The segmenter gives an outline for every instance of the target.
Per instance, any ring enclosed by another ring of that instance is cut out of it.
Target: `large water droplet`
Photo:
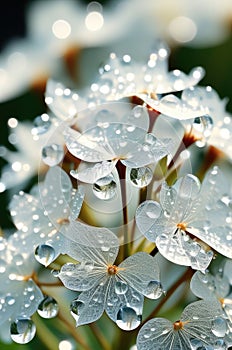
[[[54,166],[58,164],[62,161],[64,155],[64,151],[62,146],[54,143],[54,144],[49,145],[44,147],[42,150],[42,159],[44,163],[50,166]]]
[[[120,328],[124,330],[132,330],[136,328],[140,325],[142,317],[142,316],[137,314],[135,310],[133,308],[127,307],[126,306],[121,308],[120,308],[117,315],[116,323],[118,326]]]
[[[6,261],[5,261],[2,259],[0,259],[0,274],[5,272],[6,271],[6,267],[7,265]]]
[[[217,336],[218,337],[224,337],[226,333],[227,329],[227,323],[225,319],[221,317],[218,317],[213,320],[212,330],[213,334]]]
[[[99,179],[93,185],[93,192],[96,197],[102,200],[109,200],[113,198],[116,194],[116,183],[112,174],[111,174],[107,176]]]
[[[78,321],[78,320],[80,316],[81,309],[83,309],[84,305],[84,303],[80,301],[77,300],[79,299],[75,299],[71,302],[70,309],[71,314],[76,321],[77,323]]]
[[[204,147],[207,140],[210,136],[212,131],[213,125],[213,121],[211,117],[207,115],[204,116],[195,118],[193,124],[193,130],[195,131],[197,139],[198,137],[199,139],[200,140],[195,143],[200,147]]]
[[[158,281],[152,280],[154,281],[150,281],[145,291],[145,296],[151,299],[157,299],[161,297],[163,293],[163,291],[161,283]]]
[[[120,294],[118,295],[125,294],[127,292],[128,288],[127,282],[126,284],[124,281],[117,281],[115,284],[115,290],[116,294]]]
[[[42,115],[35,118],[33,124],[34,124],[34,128],[32,128],[32,134],[35,135],[40,135],[46,133],[49,129],[51,125],[51,122],[49,116],[46,114],[42,114]]]
[[[55,251],[53,247],[49,245],[45,244],[42,244],[38,246],[37,247],[35,250],[35,257],[38,262],[45,266],[47,266],[54,260],[55,256]]]
[[[57,316],[59,309],[59,307],[57,301],[53,298],[49,296],[46,296],[39,305],[37,311],[40,316],[47,319],[53,318]]]
[[[19,318],[21,319],[17,319],[11,324],[10,331],[11,337],[14,342],[21,344],[25,344],[31,341],[35,335],[36,331],[36,329],[35,324],[30,320],[32,319],[23,318]]]
[[[130,172],[130,179],[133,185],[137,187],[142,188],[146,186],[151,182],[153,175],[152,170],[148,167],[142,167],[138,168],[132,168]]]

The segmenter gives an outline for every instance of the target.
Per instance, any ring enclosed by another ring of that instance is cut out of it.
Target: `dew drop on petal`
[[[5,261],[2,259],[0,259],[0,274],[5,272],[6,270],[6,265],[7,265],[6,261]]]
[[[30,342],[34,337],[36,332],[36,328],[34,323],[33,323],[31,319],[24,318],[20,318],[18,319],[17,319],[12,323],[10,327],[10,331],[11,337],[13,341],[19,344],[25,344]]]
[[[121,295],[126,293],[128,289],[128,287],[127,283],[126,283],[122,281],[117,281],[115,284],[115,290],[116,294]]]
[[[203,344],[201,340],[195,338],[191,338],[193,339],[190,339],[190,343],[192,347],[190,348],[193,350],[207,350],[207,347]]]
[[[225,339],[217,339],[214,344],[214,350],[227,350],[228,348],[228,344],[223,340]]]
[[[212,333],[218,337],[224,337],[227,331],[227,323],[225,319],[220,317],[218,317],[213,320],[212,329]]]
[[[42,159],[44,163],[50,166],[54,166],[58,164],[62,161],[64,155],[64,151],[62,146],[57,144],[53,144],[43,147],[42,152]]]
[[[200,147],[204,147],[205,144],[207,140],[211,135],[212,130],[213,126],[213,121],[211,117],[207,115],[204,116],[195,118],[193,124],[193,128],[197,134],[195,135],[201,139],[195,144]]]
[[[145,294],[145,296],[151,299],[157,299],[161,297],[163,293],[163,291],[161,283],[158,281],[152,280],[154,281],[150,281],[149,284],[148,284],[144,294]]]
[[[38,307],[37,311],[40,316],[47,319],[53,318],[57,316],[59,309],[59,307],[57,301],[53,298],[49,296],[46,296],[41,302]]]
[[[8,295],[7,297],[6,295],[5,301],[9,306],[14,305],[16,300],[15,299],[15,298],[10,295]]]
[[[80,301],[79,301],[76,299],[75,299],[71,302],[70,309],[71,314],[76,321],[77,323],[78,321],[78,320],[80,316],[80,312],[83,307],[84,307],[84,303]]]
[[[142,167],[138,168],[132,168],[130,172],[130,179],[133,185],[137,187],[142,188],[146,186],[151,182],[153,175],[152,170],[148,167]]]
[[[34,125],[34,127],[32,129],[32,134],[35,135],[40,135],[46,133],[49,129],[51,125],[51,122],[48,115],[46,114],[42,114],[42,115],[35,118],[33,123]]]
[[[116,183],[112,174],[111,174],[107,176],[99,179],[93,184],[93,192],[96,197],[102,200],[109,200],[115,197],[116,193]]]
[[[118,326],[120,328],[124,330],[132,330],[136,328],[140,325],[142,317],[141,315],[138,315],[134,309],[130,307],[125,306],[125,307],[120,308],[117,315],[116,323]]]
[[[41,264],[45,266],[48,266],[53,260],[55,256],[55,251],[53,247],[49,245],[45,244],[40,244],[42,245],[37,246],[35,250],[35,257],[37,261]]]

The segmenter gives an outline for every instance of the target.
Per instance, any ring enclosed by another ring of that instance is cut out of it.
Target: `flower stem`
[[[78,333],[77,330],[72,323],[70,323],[68,319],[63,316],[61,312],[59,312],[57,316],[62,323],[68,330],[69,332],[76,341],[77,343],[81,345],[84,350],[91,350],[91,349],[84,341]]]
[[[180,285],[190,279],[194,273],[194,272],[192,269],[188,268],[184,273],[172,286],[169,290],[166,295],[160,302],[157,306],[150,314],[141,324],[139,327],[140,329],[147,321],[156,316],[165,303],[172,295]]]
[[[95,337],[98,341],[101,346],[102,350],[111,350],[111,346],[110,345],[104,336],[100,329],[96,324],[97,323],[91,323],[89,326],[91,330]]]
[[[32,317],[32,319],[34,322],[36,326],[36,332],[41,341],[42,341],[48,350],[51,350],[58,349],[59,341],[49,329],[44,322],[42,322],[41,318],[35,313]]]

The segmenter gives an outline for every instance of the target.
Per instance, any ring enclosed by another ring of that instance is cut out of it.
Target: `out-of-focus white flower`
[[[71,182],[67,174],[60,167],[53,167],[48,171],[44,182],[39,184],[36,196],[28,194],[22,193],[15,195],[10,203],[10,210],[13,221],[19,231],[14,235],[17,240],[19,245],[23,251],[32,250],[36,249],[35,255],[37,260],[47,267],[60,253],[67,253],[64,249],[64,236],[69,229],[70,223],[78,217],[82,204],[84,195],[81,188],[78,190],[73,189]]]
[[[200,67],[195,68],[187,75],[179,70],[168,71],[168,64],[169,50],[164,43],[160,43],[150,55],[145,65],[138,62],[134,62],[129,55],[124,55],[120,60],[116,55],[112,53],[108,62],[104,65],[100,71],[101,74],[99,78],[91,87],[93,95],[96,99],[103,100],[117,100],[121,98],[136,95],[146,102],[147,100],[150,101],[151,97],[155,96],[159,94],[169,93],[175,91],[180,91],[197,84],[201,80],[204,75],[204,70]],[[156,110],[158,110],[159,104],[156,104]]]
[[[142,203],[137,209],[136,220],[140,231],[151,241],[155,242],[161,254],[169,260],[178,264],[190,266],[195,269],[205,270],[209,264],[213,256],[213,252],[202,245],[196,238],[204,242],[221,254],[230,258],[232,257],[231,235],[232,231],[230,221],[230,208],[222,202],[223,196],[227,195],[228,186],[221,172],[215,167],[207,173],[201,186],[198,178],[192,175],[187,175],[177,181],[172,188],[163,183],[160,193],[160,203],[149,200]]]
[[[198,301],[188,305],[184,310],[179,320],[173,323],[165,318],[155,318],[147,322],[141,329],[138,334],[137,341],[137,346],[138,350],[148,350],[157,349],[161,350],[190,349],[203,348],[209,350],[216,349],[216,346],[221,345],[226,349],[226,344],[222,339],[226,333],[226,329],[221,329],[221,323],[224,321],[222,311],[217,303],[211,303],[204,301]]]
[[[119,240],[110,230],[102,228],[97,228],[89,226],[77,222],[71,224],[68,233],[68,237],[72,242],[66,242],[71,245],[67,248],[70,256],[80,262],[76,264],[70,263],[63,265],[58,276],[67,288],[82,293],[71,303],[71,313],[75,319],[77,326],[84,324],[90,323],[99,319],[105,310],[108,315],[118,326],[124,330],[131,330],[137,328],[141,321],[144,295],[152,299],[158,299],[162,294],[162,288],[159,279],[159,268],[155,259],[148,254],[143,252],[139,252],[129,257],[117,266],[114,263],[118,253],[119,247]]]
[[[193,3],[191,0],[178,0],[174,2],[171,0],[165,2],[161,0],[157,1],[148,0],[145,6],[142,0],[137,0],[135,1],[128,1],[125,6],[125,10],[128,13],[134,11],[134,15],[140,20],[140,25],[146,25],[153,29],[154,35],[157,37],[167,41],[170,45],[186,45],[196,47],[207,47],[217,45],[227,39],[230,33],[230,20],[232,13],[232,5],[230,0],[212,0],[198,0]]]
[[[25,255],[19,248],[11,237],[9,241],[2,238],[0,240],[0,249],[1,253],[0,266],[0,282],[1,286],[0,307],[0,325],[4,324],[5,322],[9,322],[8,327],[10,327],[10,323],[20,319],[29,320],[30,316],[35,313],[40,303],[43,299],[43,295],[41,291],[34,281],[33,276],[38,267],[36,262],[31,253]]]

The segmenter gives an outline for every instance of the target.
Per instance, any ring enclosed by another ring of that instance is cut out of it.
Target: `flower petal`
[[[136,290],[146,296],[148,294],[149,286],[153,283],[155,288],[155,283],[156,281],[157,293],[157,298],[161,296],[162,292],[160,282],[160,273],[158,264],[155,258],[144,252],[139,252],[132,255],[125,260],[118,266],[119,268],[118,276],[122,278],[128,283]],[[152,298],[155,298],[155,290],[154,291]]]
[[[109,229],[103,228],[95,227],[83,224],[79,222],[71,222],[68,228],[68,232],[64,235],[67,239],[65,248],[66,254],[79,261],[91,261],[96,263],[102,266],[106,266],[113,263],[117,257],[119,246],[119,242],[117,237]]]

